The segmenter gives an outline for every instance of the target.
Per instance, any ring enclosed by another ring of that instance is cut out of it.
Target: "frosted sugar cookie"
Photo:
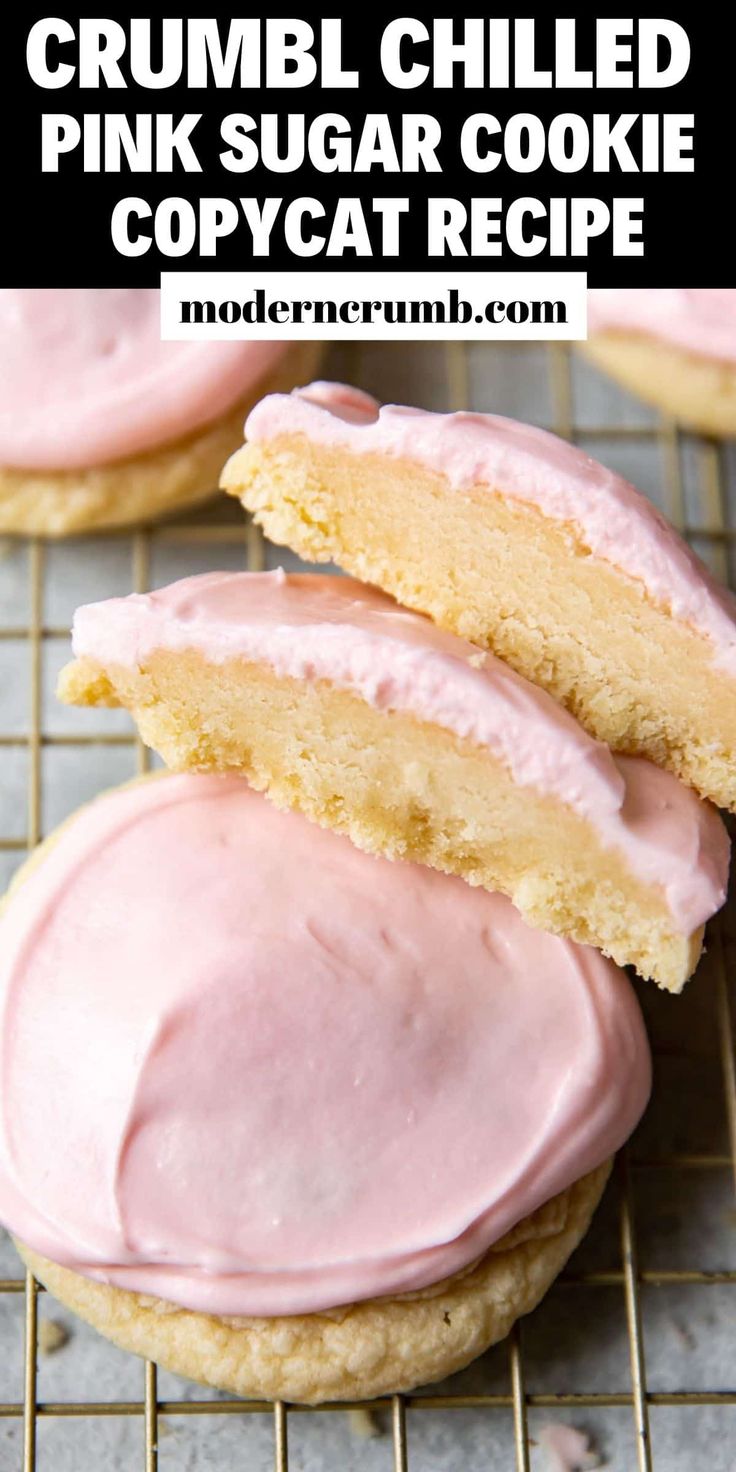
[[[175,769],[237,770],[281,804],[296,807],[320,823],[344,832],[368,851],[419,860],[510,896],[531,923],[597,946],[672,990],[679,990],[697,963],[705,920],[724,902],[729,842],[717,813],[674,777],[641,758],[614,757],[553,700],[500,661],[352,579],[278,573],[205,574],[156,592],[85,606],[75,616],[73,647],[78,659],[61,674],[60,698],[81,704],[125,704],[134,714],[144,739]]]
[[[579,346],[589,359],[631,391],[696,430],[718,436],[736,435],[736,289],[600,289],[588,293],[589,339]]]
[[[614,1152],[633,1129],[647,1100],[651,1064],[642,1019],[628,980],[596,952],[529,930],[509,902],[417,865],[392,865],[269,803],[241,778],[164,776],[105,795],[75,816],[23,870],[0,921],[1,1028],[0,1217],[19,1240],[22,1256],[53,1293],[116,1342],[176,1371],[240,1394],[310,1402],[384,1394],[443,1376],[468,1362],[537,1302],[587,1227]]]
[[[225,467],[222,484],[253,513],[271,539],[318,561],[332,559],[355,575],[381,587],[407,606],[496,653],[567,706],[592,733],[621,752],[648,756],[724,807],[736,808],[736,605],[648,500],[629,484],[572,446],[541,430],[489,414],[444,414],[377,404],[364,394],[336,385],[317,384],[288,396],[270,395],[251,412],[246,424],[246,444]]]
[[[159,336],[159,291],[130,288],[122,290],[0,290],[0,533],[27,533],[55,536],[146,520],[208,496],[215,490],[223,461],[242,439],[242,419],[255,400],[270,389],[287,389],[311,370],[317,359],[316,345],[242,342],[162,342]]]

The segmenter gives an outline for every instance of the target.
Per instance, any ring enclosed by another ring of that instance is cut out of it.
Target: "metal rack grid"
[[[728,960],[735,942],[734,912],[726,911],[713,926],[705,971],[694,986],[708,986],[714,1014],[728,1148],[717,1151],[623,1151],[617,1165],[619,1265],[607,1271],[567,1271],[560,1281],[566,1291],[616,1289],[624,1296],[628,1346],[628,1383],[597,1391],[527,1391],[523,1326],[518,1325],[507,1342],[508,1390],[498,1393],[469,1393],[450,1384],[441,1391],[373,1401],[368,1409],[385,1414],[391,1440],[383,1442],[382,1465],[403,1472],[414,1466],[406,1423],[441,1412],[472,1409],[512,1418],[514,1464],[518,1472],[529,1472],[532,1442],[528,1421],[530,1410],[578,1412],[603,1407],[629,1407],[635,1432],[635,1466],[642,1472],[656,1467],[649,1426],[651,1407],[731,1406],[734,1410],[733,1443],[736,1447],[736,1346],[727,1389],[651,1391],[647,1383],[642,1292],[650,1285],[700,1285],[704,1294],[720,1284],[736,1290],[736,1269],[703,1267],[644,1270],[639,1267],[635,1204],[638,1180],[662,1170],[678,1172],[686,1183],[696,1175],[706,1182],[731,1171],[736,1189],[736,1070],[733,1021],[736,993]],[[275,1472],[289,1469],[289,1435],[293,1417],[314,1414],[309,1408],[227,1399],[160,1398],[157,1368],[149,1362],[141,1366],[140,1396],[132,1400],[45,1401],[37,1395],[38,1301],[41,1290],[30,1275],[0,1280],[0,1294],[25,1296],[23,1400],[0,1404],[0,1417],[23,1422],[22,1465],[25,1472],[36,1468],[37,1428],[44,1419],[135,1417],[140,1427],[140,1464],[149,1472],[158,1472],[160,1417],[271,1417]],[[723,448],[708,441],[693,442],[698,465],[698,517],[688,516],[681,461],[681,436],[673,423],[575,424],[570,355],[565,347],[548,345],[546,352],[549,390],[556,432],[581,442],[653,440],[660,452],[669,517],[704,549],[716,571],[727,580],[730,546],[736,546],[736,528],[730,520]],[[48,735],[42,719],[42,669],[46,642],[68,638],[68,628],[46,625],[44,607],[46,544],[36,538],[27,545],[30,585],[29,624],[0,628],[0,641],[26,641],[30,665],[30,709],[27,735],[0,734],[0,748],[26,747],[28,763],[25,835],[0,837],[0,853],[17,851],[19,858],[42,839],[42,752],[49,746],[123,745],[136,748],[138,770],[146,770],[149,756],[134,733]],[[152,548],[166,544],[209,546],[214,565],[220,548],[241,546],[246,566],[255,570],[264,566],[265,547],[257,528],[226,517],[227,508],[214,505],[209,513],[111,535],[128,539],[132,547],[131,584],[137,591],[148,587]],[[469,354],[462,344],[448,344],[434,351],[443,354],[445,408],[465,407],[470,403]],[[343,374],[362,382],[360,350],[352,347],[342,361]],[[350,1408],[334,1405],[319,1410],[338,1413]]]

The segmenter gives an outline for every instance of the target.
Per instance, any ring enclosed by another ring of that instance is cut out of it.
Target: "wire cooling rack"
[[[8,1320],[0,1357],[11,1393],[0,1406],[0,1467],[85,1472],[89,1469],[275,1468],[275,1472],[379,1472],[466,1472],[502,1468],[525,1472],[545,1466],[543,1422],[561,1421],[590,1430],[607,1464],[624,1472],[734,1472],[736,1457],[736,1088],[733,1024],[734,912],[727,910],[711,928],[708,951],[694,983],[677,999],[640,986],[655,1052],[655,1095],[643,1127],[619,1158],[611,1187],[587,1239],[540,1309],[470,1369],[439,1387],[369,1404],[370,1417],[345,1416],[345,1405],[315,1409],[239,1401],[186,1384],[113,1348],[58,1310],[72,1338],[53,1358],[42,1358],[44,1316],[57,1308],[30,1275],[16,1275],[11,1248],[0,1259],[0,1311]],[[63,544],[7,543],[0,566],[0,748],[0,859],[6,874],[60,817],[96,790],[147,768],[148,756],[122,713],[59,712],[52,702],[52,678],[68,652],[68,625],[73,602],[149,586],[208,567],[245,565],[254,570],[288,561],[224,498],[202,512],[150,527]],[[732,577],[731,554],[736,548],[736,449],[686,436],[604,381],[561,346],[364,346],[334,351],[327,370],[390,398],[441,408],[493,409],[545,424],[631,476],[660,504],[725,581]]]

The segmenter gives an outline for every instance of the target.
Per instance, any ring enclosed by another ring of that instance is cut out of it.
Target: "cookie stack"
[[[274,540],[361,577],[217,573],[79,610],[60,694],[67,702],[126,706],[172,772],[101,797],[52,838],[18,878],[3,923],[4,1122],[0,1139],[0,1212],[39,1279],[117,1343],[235,1393],[313,1402],[403,1390],[464,1366],[537,1302],[587,1227],[615,1152],[636,1125],[650,1089],[650,1053],[625,964],[677,992],[697,964],[705,923],[725,899],[729,841],[709,797],[734,803],[729,717],[736,618],[726,597],[642,496],[582,455],[541,432],[489,417],[384,409],[342,385],[318,385],[258,404],[223,478]]]

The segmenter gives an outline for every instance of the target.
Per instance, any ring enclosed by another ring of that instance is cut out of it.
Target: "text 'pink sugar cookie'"
[[[556,1206],[529,1228],[533,1215],[599,1168],[627,1137],[644,1109],[651,1079],[642,1017],[627,978],[595,952],[530,930],[508,901],[422,867],[365,856],[343,838],[275,808],[240,779],[183,775],[152,779],[105,795],[75,816],[28,867],[3,914],[0,977],[4,1042],[0,1131],[0,1217],[31,1252],[98,1286],[149,1295],[197,1314],[281,1319],[428,1289],[465,1272],[511,1233],[527,1239],[526,1282],[534,1277],[534,1253],[561,1232],[566,1210]]]
[[[532,924],[596,945],[675,991],[680,989],[699,957],[704,922],[724,902],[729,844],[718,814],[673,776],[640,758],[614,756],[548,696],[494,657],[351,579],[279,573],[205,574],[155,592],[81,607],[75,617],[73,641],[76,660],[61,676],[60,697],[81,704],[123,704],[133,712],[144,738],[174,769],[237,770],[281,805],[296,807],[321,824],[344,832],[367,851],[424,862],[510,896]]]
[[[736,604],[651,503],[632,486],[579,450],[545,431],[484,413],[440,414],[374,402],[339,385],[317,384],[289,395],[271,395],[258,404],[246,421],[246,445],[227,463],[221,484],[250,510],[270,538],[315,561],[331,560],[453,632],[492,650],[568,708],[595,735],[621,753],[648,756],[724,807],[736,807]]]

